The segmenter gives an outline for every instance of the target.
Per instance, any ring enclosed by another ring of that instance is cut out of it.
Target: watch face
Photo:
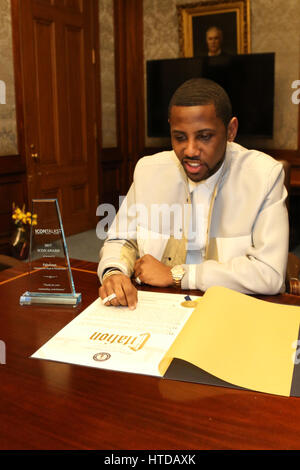
[[[174,278],[177,279],[182,279],[182,278],[184,275],[185,271],[182,266],[175,266],[171,271]]]

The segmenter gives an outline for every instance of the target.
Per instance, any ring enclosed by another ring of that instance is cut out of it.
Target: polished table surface
[[[300,398],[288,398],[247,391],[182,382],[147,376],[110,371],[29,358],[33,353],[97,298],[99,284],[96,273],[96,264],[72,260],[72,269],[76,290],[84,295],[81,307],[19,306],[19,298],[26,288],[26,268],[14,268],[0,272],[0,338],[6,345],[6,364],[0,364],[0,449],[66,449],[145,450],[208,449],[300,449]],[[300,305],[300,297],[286,295],[264,298],[270,301]]]

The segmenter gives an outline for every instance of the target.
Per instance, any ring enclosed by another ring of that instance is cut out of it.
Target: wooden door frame
[[[123,184],[123,189],[127,190],[132,178],[134,168],[138,159],[143,155],[145,144],[145,118],[144,111],[145,107],[144,88],[144,71],[143,0],[114,0],[114,16],[115,60],[116,88],[117,118],[117,131],[118,141],[121,152],[124,156],[123,161],[123,173],[125,180]]]
[[[102,189],[101,183],[103,176],[101,164],[100,164],[102,156],[102,134],[101,93],[101,82],[100,45],[100,37],[99,14],[99,0],[90,0],[92,3],[92,9],[93,13],[92,15],[93,23],[92,40],[94,48],[94,64],[95,68],[94,79],[94,93],[95,99],[96,121],[96,127],[95,131],[97,136],[96,140],[97,148],[96,152],[97,158],[98,182],[98,206],[102,201]]]
[[[143,0],[113,0],[114,48],[115,84],[116,118],[116,131],[117,141],[114,147],[101,148],[101,167],[108,182],[105,186],[104,197],[104,202],[113,203],[117,209],[119,204],[118,196],[126,194],[132,181],[132,175],[136,162],[145,152],[144,78],[143,35]]]
[[[15,88],[17,141],[18,139],[18,149],[20,160],[19,166],[26,172],[26,153],[25,130],[24,97],[23,75],[22,56],[20,44],[21,39],[20,22],[20,4],[23,0],[11,0],[11,16],[12,30],[13,50],[14,72]],[[91,36],[94,49],[95,67],[95,71],[93,76],[94,80],[93,84],[94,88],[93,92],[95,99],[96,121],[96,127],[95,132],[97,135],[97,164],[99,179],[101,179],[101,166],[99,165],[101,144],[101,95],[100,72],[100,63],[99,28],[99,9],[98,0],[89,0],[93,12],[92,17],[93,22],[92,27]],[[101,194],[98,183],[98,203],[101,199]],[[28,205],[28,199],[24,202]]]
[[[25,143],[24,120],[23,90],[22,77],[22,63],[20,43],[20,20],[18,0],[11,0],[11,18],[12,34],[13,56],[14,73],[15,93],[16,117],[17,144],[18,150],[18,156],[19,156],[23,171],[26,172],[26,162]]]

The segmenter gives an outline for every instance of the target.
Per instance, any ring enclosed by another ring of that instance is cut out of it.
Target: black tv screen
[[[191,78],[202,77],[211,79],[218,83],[227,91],[232,103],[233,115],[237,117],[239,122],[238,136],[252,136],[273,137],[274,83],[274,75],[275,57],[274,53],[238,55],[220,57],[202,57],[156,60],[147,61],[147,127],[149,137],[169,137],[168,112],[168,105],[173,93],[182,83]]]

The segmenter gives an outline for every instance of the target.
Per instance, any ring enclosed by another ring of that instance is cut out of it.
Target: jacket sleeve
[[[182,288],[189,288],[189,270],[194,269],[196,277],[196,288],[205,291],[212,286],[220,285],[247,294],[255,294],[274,295],[285,290],[285,277],[288,253],[289,239],[289,228],[288,215],[285,202],[287,192],[284,186],[284,169],[276,165],[269,178],[268,189],[266,196],[258,212],[252,231],[252,242],[246,251],[244,255],[235,257],[223,263],[213,260],[206,260],[198,265],[184,265],[187,272],[182,281]]]
[[[124,199],[120,208],[111,226],[108,231],[107,237],[100,252],[100,261],[98,267],[98,275],[101,282],[103,277],[104,271],[109,268],[116,268],[118,269],[130,277],[132,274],[138,251],[136,237],[136,218],[133,212],[135,197],[134,183],[133,183],[127,195]]]

